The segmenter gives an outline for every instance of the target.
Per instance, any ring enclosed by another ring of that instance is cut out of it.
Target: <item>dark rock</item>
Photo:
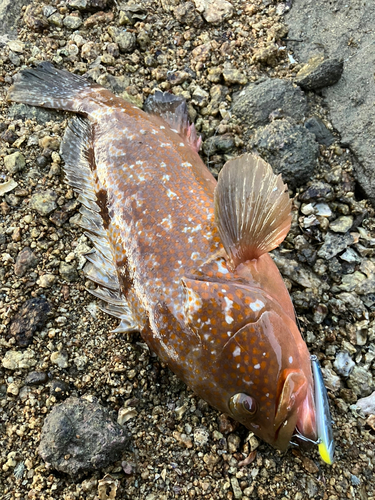
[[[30,2],[30,0],[2,0],[0,3],[0,35],[7,35],[11,38],[15,38],[17,33],[16,29],[16,25],[22,11],[22,7],[28,5]]]
[[[3,141],[9,143],[7,144],[12,145],[18,138],[17,134],[12,130],[9,129],[2,133],[1,133],[0,137]]]
[[[353,151],[358,161],[355,167],[355,176],[365,195],[375,204],[375,150],[374,146],[375,128],[375,109],[373,105],[375,97],[375,82],[372,69],[375,63],[375,55],[373,41],[373,30],[375,15],[375,2],[367,2],[365,7],[362,0],[353,0],[347,5],[327,2],[323,0],[293,0],[292,8],[285,18],[289,28],[288,39],[297,39],[299,42],[288,42],[288,49],[292,50],[296,60],[306,61],[313,55],[320,54],[329,59],[341,59],[345,61],[343,75],[336,85],[321,90],[333,125],[341,136],[341,143]],[[351,43],[350,34],[353,27],[360,27],[361,35],[356,43]]]
[[[334,195],[332,188],[329,184],[318,181],[314,181],[303,193],[299,195],[299,199],[304,202],[309,201],[314,201],[318,200],[329,201],[333,199]]]
[[[348,233],[344,235],[340,235],[329,233],[327,233],[324,242],[322,246],[317,253],[318,257],[328,260],[332,258],[344,250],[354,242],[353,237]],[[340,268],[341,271],[341,265]]]
[[[291,189],[307,182],[311,177],[317,162],[319,148],[313,135],[302,126],[294,124],[287,120],[276,120],[270,124],[257,130],[254,136],[249,143],[259,154],[263,158],[270,163],[276,173],[281,173],[284,181]]]
[[[77,9],[83,11],[89,11],[102,10],[106,8],[108,4],[108,0],[68,0],[67,4],[68,4],[69,7],[73,9]]]
[[[70,389],[69,384],[61,380],[57,379],[53,379],[51,382],[50,389],[50,395],[53,396],[58,400],[62,400],[66,398],[69,394],[70,393]]]
[[[203,19],[197,11],[193,3],[191,2],[186,2],[177,6],[174,10],[174,14],[178,22],[184,25],[187,25],[195,27],[200,27],[203,23]]]
[[[78,273],[75,265],[72,265],[62,261],[60,264],[59,269],[59,273],[62,278],[67,281],[70,282],[76,281],[78,278]]]
[[[39,5],[28,5],[23,16],[23,20],[30,30],[38,32],[48,28],[49,24],[47,18],[43,14],[42,9],[42,5]]]
[[[45,155],[41,155],[36,158],[36,162],[39,167],[43,168],[47,166],[49,162]]]
[[[295,83],[306,90],[317,90],[337,83],[341,76],[343,71],[343,61],[339,59],[324,59],[324,56],[317,55],[311,58],[306,65],[305,64],[295,77]]]
[[[50,311],[50,305],[44,298],[33,298],[25,302],[17,313],[13,318],[10,324],[9,331],[9,335],[15,337],[18,345],[23,347],[27,346],[32,342],[32,338],[35,332],[43,327],[47,320],[47,316]]]
[[[331,145],[335,139],[333,135],[326,127],[321,119],[316,117],[311,117],[306,120],[304,124],[305,128],[315,135],[316,139],[318,143],[327,146]]]
[[[48,380],[48,376],[46,372],[35,371],[31,371],[27,376],[25,380],[25,384],[27,385],[36,386],[44,384]]]
[[[75,199],[73,199],[62,206],[60,210],[56,210],[49,218],[49,220],[58,226],[61,227],[76,210],[79,205],[79,202]]]
[[[127,447],[129,438],[124,428],[112,420],[108,410],[100,405],[94,397],[92,402],[82,398],[71,397],[63,403],[53,408],[51,412],[45,420],[42,431],[39,453],[48,466],[72,476],[78,476],[84,473],[102,468],[121,458],[121,454]]]
[[[303,120],[307,107],[306,97],[301,89],[290,82],[290,81],[278,79],[266,79],[256,83],[252,83],[247,86],[240,92],[234,95],[232,109],[233,113],[243,120],[246,125],[250,127],[256,127],[266,125],[269,121],[269,115],[279,109],[281,109],[284,116],[289,116],[293,118],[297,121]]]
[[[56,120],[61,122],[64,118],[63,114],[58,113],[57,111],[44,109],[39,107],[29,106],[25,104],[12,104],[9,109],[8,114],[9,118],[17,120],[19,119],[26,120],[28,119],[35,120],[40,124],[44,124],[47,122]]]
[[[233,136],[230,134],[219,135],[213,136],[209,138],[204,142],[203,147],[204,152],[207,156],[211,156],[217,152],[228,151],[233,148],[235,144]]]
[[[15,274],[19,277],[21,277],[31,268],[35,267],[39,261],[33,252],[29,247],[24,247],[19,253],[17,257],[14,270],[15,270]]]

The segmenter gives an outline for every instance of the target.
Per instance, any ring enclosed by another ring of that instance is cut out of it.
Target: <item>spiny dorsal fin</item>
[[[287,190],[287,186],[283,182],[281,176],[273,173],[271,166],[259,157],[249,154],[245,154],[235,159],[228,161],[220,172],[217,186],[215,190],[215,220],[225,249],[232,262],[233,268],[248,260],[255,259],[277,247],[285,238],[290,228],[291,222],[291,202]]]
[[[163,92],[156,90],[154,94],[149,97],[145,102],[143,108],[148,113],[157,115],[164,119],[170,126],[171,128],[176,130],[183,138],[187,140],[193,149],[198,152],[201,144],[201,138],[197,135],[194,124],[190,124],[189,121],[186,102],[183,98],[167,92]]]

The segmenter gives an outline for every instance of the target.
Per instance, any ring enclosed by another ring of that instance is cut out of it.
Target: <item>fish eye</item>
[[[238,393],[231,397],[229,403],[229,407],[231,411],[234,415],[238,415],[246,417],[253,416],[255,415],[257,409],[257,405],[255,399],[248,395],[243,393]]]

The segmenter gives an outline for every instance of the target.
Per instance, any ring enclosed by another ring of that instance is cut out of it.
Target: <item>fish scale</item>
[[[72,111],[78,115],[69,124],[61,148],[67,180],[79,196],[82,225],[92,240],[95,249],[88,255],[84,273],[99,286],[91,293],[106,303],[103,310],[121,319],[116,332],[139,331],[151,349],[197,394],[219,410],[230,415],[276,448],[286,450],[294,432],[311,442],[317,438],[314,390],[309,353],[297,327],[290,297],[281,277],[268,252],[279,245],[289,231],[291,220],[289,196],[280,176],[275,176],[270,166],[259,158],[248,154],[226,163],[217,183],[198,155],[200,141],[187,118],[186,104],[181,98],[158,92],[146,103],[147,114],[98,85],[89,83],[83,78],[55,68],[47,62],[35,69],[23,71],[10,89],[9,98],[18,102]]]

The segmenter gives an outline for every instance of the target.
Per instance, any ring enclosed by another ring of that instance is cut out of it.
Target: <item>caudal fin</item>
[[[91,83],[82,77],[66,71],[57,69],[50,62],[44,62],[34,69],[27,69],[20,72],[16,77],[14,84],[10,87],[7,98],[8,100],[31,105],[77,112],[80,111],[78,101],[75,97],[80,96],[80,101],[82,104],[82,92],[94,87],[101,87]]]
[[[249,153],[227,162],[220,173],[217,186],[215,190],[215,220],[225,249],[234,267],[248,260],[255,259],[278,246],[285,238],[290,228],[291,222],[291,203],[286,186],[283,182],[281,177],[274,174],[270,165],[260,158]]]

